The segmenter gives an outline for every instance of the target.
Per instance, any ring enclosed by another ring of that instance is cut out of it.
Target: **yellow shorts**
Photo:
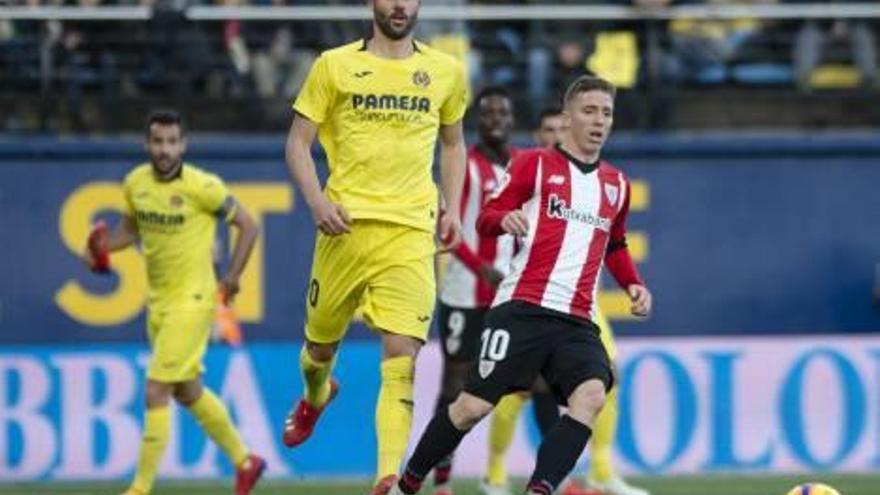
[[[152,351],[146,376],[152,380],[164,383],[174,383],[192,380],[200,376],[204,370],[202,360],[207,348],[214,310],[187,310],[175,311],[151,311],[148,318],[148,337]]]
[[[594,321],[601,331],[600,335],[600,339],[605,348],[609,358],[612,362],[615,360],[617,352],[611,325],[607,319],[601,311],[597,311],[595,320]]]
[[[434,256],[436,251],[433,233],[387,222],[370,220],[357,220],[352,223],[350,233],[338,236],[328,236],[318,232],[306,305],[306,339],[316,343],[334,343],[342,339],[357,309],[362,309],[365,322],[373,329],[426,340],[434,307],[435,293]]]

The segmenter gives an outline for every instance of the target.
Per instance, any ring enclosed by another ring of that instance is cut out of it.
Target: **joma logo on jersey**
[[[547,208],[547,216],[568,221],[575,221],[593,226],[607,232],[610,230],[610,223],[609,219],[599,217],[589,212],[578,211],[568,207],[566,202],[555,194],[551,194],[548,199]]]
[[[426,97],[399,95],[354,94],[352,97],[352,105],[355,110],[403,110],[416,111],[426,113],[430,113],[430,99]]]
[[[182,214],[174,214],[172,215],[155,212],[137,210],[136,215],[138,223],[173,226],[182,225],[185,221],[185,216]]]

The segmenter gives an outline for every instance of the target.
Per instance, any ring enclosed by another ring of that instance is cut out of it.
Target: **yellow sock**
[[[300,354],[300,363],[304,386],[304,395],[307,401],[314,406],[321,406],[329,399],[330,390],[329,377],[335,363],[335,357],[327,362],[320,362],[313,360],[304,345]]]
[[[494,410],[491,419],[489,438],[489,454],[487,474],[487,480],[490,485],[503,485],[507,484],[506,454],[512,442],[518,418],[527,399],[523,394],[513,393],[503,397]]]
[[[398,474],[402,460],[406,452],[411,427],[413,412],[413,389],[414,361],[412,357],[404,356],[384,360],[381,364],[381,386],[378,398],[375,417],[378,448],[377,480],[391,474]]]
[[[248,451],[232,421],[224,404],[213,392],[205,387],[202,394],[189,408],[196,420],[203,430],[222,450],[236,467],[240,466],[248,458]]]
[[[589,479],[602,482],[610,480],[614,477],[614,472],[612,460],[612,449],[618,420],[617,391],[616,386],[608,393],[604,406],[596,419],[590,443],[590,468]]]
[[[144,427],[136,473],[130,491],[148,494],[151,490],[169,437],[170,423],[170,409],[167,405],[160,407],[147,409],[145,413]]]

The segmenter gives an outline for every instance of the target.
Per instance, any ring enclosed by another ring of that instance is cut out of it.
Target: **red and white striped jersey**
[[[505,174],[507,164],[494,164],[474,146],[470,146],[467,155],[467,165],[460,205],[463,240],[450,259],[444,277],[440,293],[440,300],[447,305],[460,308],[470,308],[489,307],[495,295],[495,289],[480,276],[480,264],[490,263],[503,274],[507,274],[514,249],[514,237],[509,235],[480,236],[476,229],[476,222],[482,208]],[[510,155],[514,158],[516,151],[511,149]]]
[[[501,221],[507,213],[522,208],[529,222],[529,231],[512,263],[511,270],[499,287],[493,306],[515,299],[591,320],[595,317],[598,282],[603,261],[622,287],[642,283],[626,247],[625,238],[625,222],[629,207],[630,185],[625,175],[605,161],[588,164],[579,161],[558,147],[554,148],[527,150],[513,160],[501,186],[485,206],[477,224],[480,232],[485,235],[502,235]]]

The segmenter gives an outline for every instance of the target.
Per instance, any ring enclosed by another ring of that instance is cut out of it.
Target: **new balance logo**
[[[557,185],[561,185],[565,183],[565,177],[562,175],[555,174],[550,176],[549,177],[547,181],[548,184]]]
[[[372,74],[373,72],[374,71],[367,70],[365,71],[358,72],[354,74],[354,77],[358,78],[362,78]]]

